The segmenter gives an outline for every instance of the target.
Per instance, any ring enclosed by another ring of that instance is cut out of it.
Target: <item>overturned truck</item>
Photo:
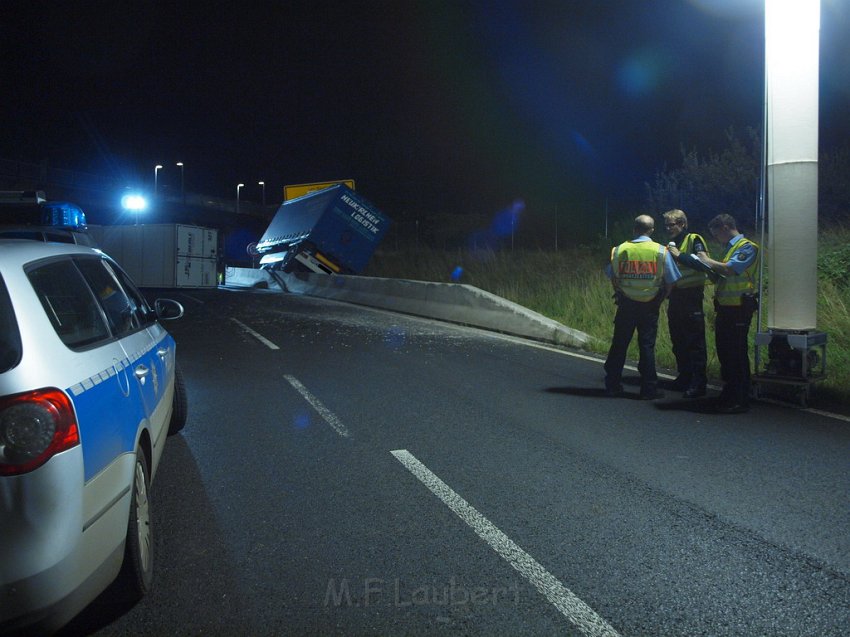
[[[255,249],[261,257],[260,266],[265,269],[288,272],[301,271],[331,274],[358,274],[363,270],[389,227],[390,220],[365,199],[342,183],[286,202],[281,205]]]

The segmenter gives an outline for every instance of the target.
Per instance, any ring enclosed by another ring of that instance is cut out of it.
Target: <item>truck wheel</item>
[[[131,499],[124,558],[119,578],[121,592],[126,602],[135,602],[142,598],[150,589],[153,579],[153,531],[149,491],[150,481],[146,457],[140,447],[136,454],[133,485]]]
[[[184,428],[187,419],[188,407],[187,396],[182,372],[180,367],[176,364],[175,382],[172,413],[168,428],[168,435],[170,436],[179,432]]]

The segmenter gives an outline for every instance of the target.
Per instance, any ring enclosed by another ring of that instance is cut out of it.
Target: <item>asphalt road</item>
[[[128,610],[106,593],[64,631],[64,635],[432,635],[850,635],[850,422],[759,402],[748,415],[719,415],[673,397],[655,402],[603,397],[601,362],[595,358],[470,329],[328,301],[260,291],[206,290],[168,294],[184,303],[187,315],[167,326],[175,336],[189,394],[190,413],[185,432],[170,439],[153,488],[157,580],[149,597]]]

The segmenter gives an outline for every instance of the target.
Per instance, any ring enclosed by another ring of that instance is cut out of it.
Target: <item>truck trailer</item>
[[[281,205],[256,247],[256,253],[261,256],[260,268],[287,272],[302,271],[330,274],[358,274],[363,270],[389,227],[390,220],[369,202],[344,184],[336,185],[287,201]]]
[[[214,287],[218,285],[218,270],[219,250],[217,229],[181,224],[141,224],[135,225],[89,226],[89,230],[103,250],[117,261],[140,287],[169,288],[181,287],[194,288]]]

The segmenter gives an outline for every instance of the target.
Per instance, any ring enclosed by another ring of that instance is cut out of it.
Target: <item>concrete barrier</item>
[[[277,272],[272,276],[268,271],[239,268],[227,268],[225,285],[244,287],[264,287],[282,289],[280,281],[288,292],[331,299],[482,328],[556,344],[583,348],[592,339],[588,334],[568,327],[517,304],[470,285],[368,277],[300,273],[288,274]]]
[[[281,290],[279,283],[265,270],[247,268],[227,267],[225,270],[225,285],[237,287],[244,287]]]

